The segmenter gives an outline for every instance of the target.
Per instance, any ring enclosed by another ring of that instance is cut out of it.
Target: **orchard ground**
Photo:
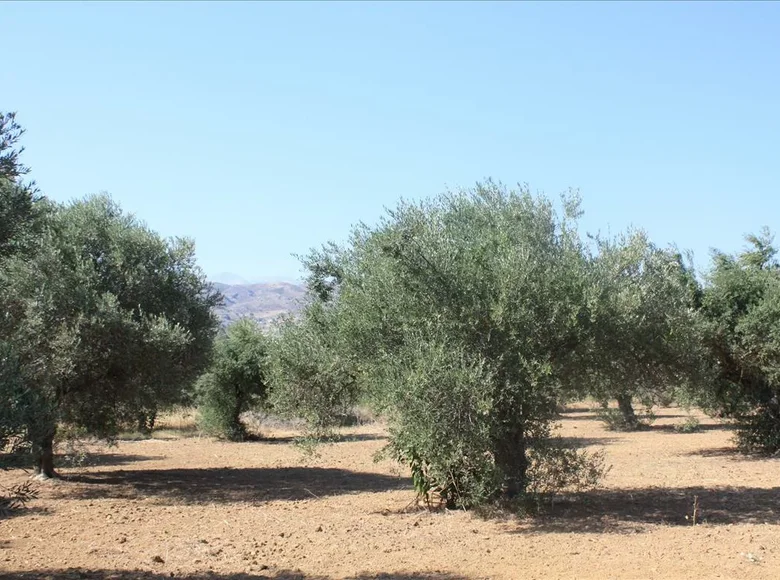
[[[157,433],[153,439],[120,442],[114,447],[88,445],[88,466],[60,468],[65,479],[41,484],[39,498],[12,517],[0,520],[0,579],[63,578],[160,580],[164,578],[216,579],[285,578],[304,580],[340,578],[423,579],[500,578],[599,578],[777,578],[780,567],[780,459],[742,457],[735,452],[728,427],[698,414],[703,430],[690,434],[676,432],[674,425],[683,423],[689,414],[677,408],[661,409],[651,429],[633,433],[610,433],[587,407],[578,404],[562,415],[560,433],[587,449],[604,449],[611,468],[600,489],[557,502],[550,513],[533,518],[487,517],[464,511],[429,512],[414,508],[414,496],[406,469],[388,461],[375,462],[372,457],[385,443],[383,426],[375,424],[343,429],[340,441],[319,448],[317,456],[307,456],[293,442],[294,432],[265,428],[267,441],[228,444],[187,434],[185,423]],[[7,486],[26,480],[25,472],[0,472],[0,484]]]

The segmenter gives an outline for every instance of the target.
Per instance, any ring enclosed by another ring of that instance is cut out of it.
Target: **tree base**
[[[39,473],[34,474],[29,478],[32,480],[42,482],[57,480],[59,480],[62,478],[55,472],[51,473],[53,474]]]

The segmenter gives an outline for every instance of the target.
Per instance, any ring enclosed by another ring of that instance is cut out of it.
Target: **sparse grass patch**
[[[178,406],[168,411],[162,412],[157,416],[154,427],[150,433],[144,433],[137,430],[121,431],[115,438],[121,441],[139,441],[151,439],[175,439],[200,436],[202,433],[198,425],[198,410],[193,407]]]
[[[155,430],[160,431],[197,432],[197,410],[193,407],[176,407],[171,410],[160,414],[156,421]]]

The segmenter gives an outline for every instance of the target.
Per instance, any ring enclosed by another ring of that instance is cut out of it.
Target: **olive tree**
[[[717,378],[708,389],[701,392],[704,405],[724,416],[733,418],[736,422],[738,444],[743,450],[774,453],[780,450],[780,267],[772,236],[767,228],[758,235],[748,236],[749,248],[737,255],[729,255],[716,251],[713,256],[713,265],[706,281],[702,305],[702,312],[708,323],[708,343],[717,371]]]
[[[36,406],[29,414],[25,435],[33,449],[36,471],[44,476],[54,476],[53,442],[59,423],[78,425],[96,436],[111,437],[124,423],[135,420],[141,410],[175,401],[202,370],[208,358],[217,324],[212,308],[220,299],[195,263],[193,243],[186,239],[164,240],[105,196],[96,196],[54,208],[30,255],[16,254],[5,258],[0,276],[6,319],[3,326],[4,340],[13,344],[25,390],[31,393]]]
[[[10,259],[26,259],[34,254],[37,240],[43,232],[51,206],[38,193],[33,184],[21,181],[30,169],[21,163],[20,156],[24,149],[18,145],[24,131],[16,121],[15,113],[0,113],[0,273],[4,272]],[[17,347],[11,339],[12,332],[17,316],[11,307],[10,290],[4,281],[5,277],[0,274],[0,399],[3,403],[0,407],[0,453],[4,453],[0,468],[19,459],[19,455],[29,450],[29,441],[26,436],[27,428],[35,412],[42,409],[41,402],[30,388],[26,385]]]
[[[39,407],[32,398],[35,394],[26,387],[16,352],[8,342],[2,341],[0,345],[0,400],[4,402],[0,408],[0,462],[0,468],[5,468],[17,462],[22,454],[29,450],[29,442],[24,436],[31,419],[30,413]]]
[[[337,399],[352,376],[363,392],[390,421],[390,453],[411,466],[419,491],[436,490],[448,504],[466,506],[502,499],[518,499],[539,486],[531,478],[546,471],[538,464],[556,458],[572,466],[577,452],[549,444],[559,394],[578,380],[577,350],[590,317],[585,299],[587,276],[581,243],[575,227],[579,211],[577,196],[564,196],[560,214],[554,203],[523,188],[514,192],[490,181],[469,191],[451,192],[420,203],[400,203],[377,227],[358,226],[345,247],[330,245],[306,257],[313,303],[308,309],[322,311],[329,324],[316,335],[320,362],[307,374],[325,382],[322,391],[327,391],[328,378],[320,369],[340,370],[332,385]],[[294,371],[309,363],[289,357],[282,362]],[[581,483],[585,480],[569,472],[560,483]],[[274,389],[286,389],[293,381],[274,381]],[[304,330],[294,326],[285,331],[305,338]],[[303,339],[301,353],[313,348]],[[289,371],[276,376],[298,376]],[[597,470],[587,470],[590,481]]]
[[[312,295],[316,297],[304,307],[303,311],[295,315],[282,318],[273,330],[269,352],[269,378],[271,387],[269,401],[275,413],[283,417],[303,419],[308,439],[320,439],[331,435],[335,427],[342,425],[365,392],[359,378],[359,369],[349,343],[342,324],[347,320],[334,309],[330,296],[326,305],[322,300],[320,292],[327,292],[322,285],[319,289],[310,288]]]
[[[707,379],[705,357],[702,346],[701,321],[697,311],[700,289],[690,266],[686,266],[679,252],[674,249],[661,249],[654,245],[643,231],[633,231],[614,239],[596,238],[596,252],[590,260],[589,308],[592,320],[589,341],[583,344],[587,352],[586,392],[605,402],[610,399],[618,401],[619,418],[609,421],[613,427],[631,430],[641,426],[632,403],[637,397],[651,405],[668,391],[681,389]]]

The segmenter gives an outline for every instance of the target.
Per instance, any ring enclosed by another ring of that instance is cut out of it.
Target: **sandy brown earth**
[[[485,519],[460,511],[433,513],[406,509],[415,498],[404,470],[388,462],[375,463],[371,456],[385,444],[381,425],[346,429],[344,440],[322,448],[318,458],[305,457],[290,441],[290,433],[274,431],[275,441],[232,444],[197,438],[120,442],[116,448],[92,447],[94,466],[60,470],[66,480],[42,484],[40,495],[26,511],[0,521],[0,578],[105,578],[159,580],[170,577],[200,579],[292,578],[301,580],[355,578],[512,578],[780,578],[780,460],[747,459],[734,454],[728,429],[703,418],[704,432],[679,435],[671,427],[685,418],[684,411],[664,409],[651,430],[629,434],[607,432],[588,410],[578,409],[564,414],[561,433],[592,449],[604,448],[611,468],[602,489],[556,505],[552,514],[532,519],[504,518]],[[0,473],[0,484],[7,485],[26,479],[23,472]],[[695,496],[699,500],[701,525],[692,526],[690,519]]]

